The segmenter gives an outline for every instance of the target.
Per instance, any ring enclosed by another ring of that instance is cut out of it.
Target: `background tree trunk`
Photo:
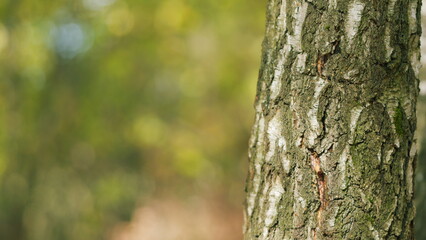
[[[420,10],[421,0],[268,0],[266,35],[264,41],[255,107],[256,117],[251,139],[249,153],[250,163],[246,189],[247,193],[244,231],[246,239],[412,239],[414,211],[413,202],[413,174],[415,166],[416,152],[414,133],[416,126],[415,108],[418,89],[420,22]]]

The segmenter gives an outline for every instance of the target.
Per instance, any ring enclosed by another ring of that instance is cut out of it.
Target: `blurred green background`
[[[80,240],[107,239],[122,240],[141,239],[145,240],[212,239],[231,240],[242,239],[242,207],[247,160],[247,144],[254,113],[252,108],[260,59],[260,49],[264,29],[266,0],[230,0],[226,1],[202,0],[3,0],[0,4],[0,171],[0,240]],[[419,108],[419,143],[422,138],[426,123],[426,97],[421,97]],[[426,150],[425,146],[420,153],[417,178],[418,183],[424,182]],[[426,189],[417,183],[419,219],[426,217],[420,200],[426,198]],[[418,231],[426,240],[426,233],[419,227]]]

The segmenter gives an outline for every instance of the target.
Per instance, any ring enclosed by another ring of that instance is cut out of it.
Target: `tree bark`
[[[416,155],[414,132],[416,128],[416,101],[418,94],[418,77],[420,54],[420,0],[268,0],[266,34],[263,44],[262,59],[255,105],[256,115],[249,146],[249,172],[246,186],[245,239],[413,239],[413,179]]]

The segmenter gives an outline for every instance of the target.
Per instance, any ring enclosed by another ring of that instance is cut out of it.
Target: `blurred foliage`
[[[253,117],[252,102],[254,96],[264,24],[265,1],[167,0],[60,0],[56,1],[0,0],[0,122],[2,127],[0,133],[0,239],[27,240],[70,239],[106,239],[111,228],[119,221],[128,221],[135,207],[145,200],[164,194],[186,197],[212,191],[217,192],[231,204],[240,206],[242,202],[248,134]]]
[[[420,94],[417,107],[417,136],[418,156],[416,168],[415,185],[415,203],[416,209],[415,226],[415,239],[426,239],[426,218],[426,68],[424,67],[426,64],[426,37],[425,30],[423,30],[421,41],[422,63],[423,67],[421,69],[419,77],[420,79]],[[426,6],[422,5],[422,25],[423,29],[426,29]]]
[[[416,239],[426,239],[426,231],[425,227],[426,221],[426,190],[425,185],[426,179],[426,96],[422,95],[419,99],[417,112],[418,110],[418,133],[417,133],[419,137],[418,142],[420,146],[418,152],[418,159],[416,172],[415,183],[416,190],[415,194],[416,216],[415,221],[415,225]],[[423,68],[423,76],[426,76],[426,72]]]

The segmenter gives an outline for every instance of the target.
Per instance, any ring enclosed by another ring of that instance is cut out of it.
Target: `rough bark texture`
[[[416,117],[415,110],[418,87],[420,23],[420,0],[268,0],[266,35],[263,45],[262,60],[255,105],[256,117],[251,137],[249,154],[250,162],[246,189],[247,193],[244,232],[247,239],[413,239],[413,177],[416,155],[414,132],[416,128]]]

